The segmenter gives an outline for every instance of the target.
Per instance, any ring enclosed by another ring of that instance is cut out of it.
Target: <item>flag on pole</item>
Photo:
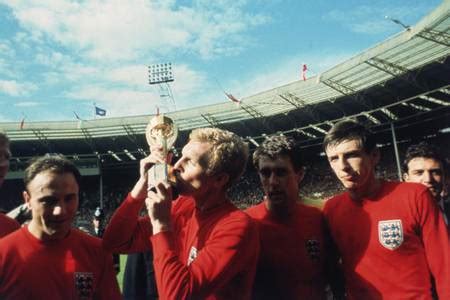
[[[301,76],[303,81],[306,81],[306,73],[308,69],[306,64],[302,64]]]
[[[25,117],[23,118],[22,119],[19,126],[20,130],[23,130],[24,127]]]
[[[99,116],[106,116],[106,110],[101,108],[97,106],[95,106],[95,114]]]
[[[241,101],[232,95],[232,94],[224,92],[225,94],[228,98],[229,99],[233,102],[236,102],[234,103],[240,104],[241,102]]]

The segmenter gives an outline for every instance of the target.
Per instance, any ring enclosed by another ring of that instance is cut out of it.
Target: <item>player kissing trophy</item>
[[[150,121],[146,128],[146,138],[147,142],[151,148],[156,148],[161,149],[167,161],[168,152],[175,142],[178,134],[178,129],[172,119],[162,114],[158,114],[150,119]],[[176,178],[171,170],[173,168],[166,162],[162,163],[156,163],[148,170],[148,185],[150,188],[155,186],[156,183],[162,181],[167,181],[172,185],[174,198],[176,195]]]

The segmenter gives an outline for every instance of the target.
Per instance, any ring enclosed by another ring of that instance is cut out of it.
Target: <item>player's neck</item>
[[[203,213],[206,212],[210,211],[220,206],[229,201],[230,200],[226,197],[226,193],[221,191],[219,191],[215,193],[209,193],[200,198],[195,199],[197,209]]]
[[[359,201],[366,199],[374,198],[377,194],[379,191],[381,187],[381,180],[374,177],[373,178],[373,179],[367,182],[365,185],[360,188],[353,190],[349,190],[349,194],[352,200]]]
[[[266,199],[264,203],[265,206],[270,215],[276,219],[284,220],[288,218],[294,213],[296,204],[298,200],[299,199],[292,199],[289,201],[284,202],[276,204],[269,200],[271,199]]]
[[[70,230],[70,229],[66,232],[59,232],[51,235],[46,233],[36,220],[32,219],[28,225],[28,230],[30,233],[32,235],[37,239],[45,242],[50,241],[59,240],[64,238],[69,234]]]

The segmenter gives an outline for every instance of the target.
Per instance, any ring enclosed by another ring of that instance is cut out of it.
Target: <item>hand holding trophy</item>
[[[162,113],[152,118],[146,128],[146,139],[151,149],[161,149],[162,154],[166,161],[163,163],[156,163],[149,169],[147,182],[149,187],[155,186],[157,182],[163,181],[167,181],[174,187],[176,184],[176,179],[173,175],[167,162],[168,151],[175,143],[178,133],[178,128],[169,117],[164,116]]]

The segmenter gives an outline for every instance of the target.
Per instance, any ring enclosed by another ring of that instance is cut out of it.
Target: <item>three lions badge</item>
[[[78,299],[82,300],[87,299],[92,299],[93,295],[94,283],[94,277],[93,273],[89,272],[75,272],[74,275],[75,284],[75,288],[77,292]]]
[[[390,250],[394,250],[398,248],[403,243],[404,237],[402,224],[402,220],[384,220],[378,222],[378,231],[379,241],[382,246]]]

